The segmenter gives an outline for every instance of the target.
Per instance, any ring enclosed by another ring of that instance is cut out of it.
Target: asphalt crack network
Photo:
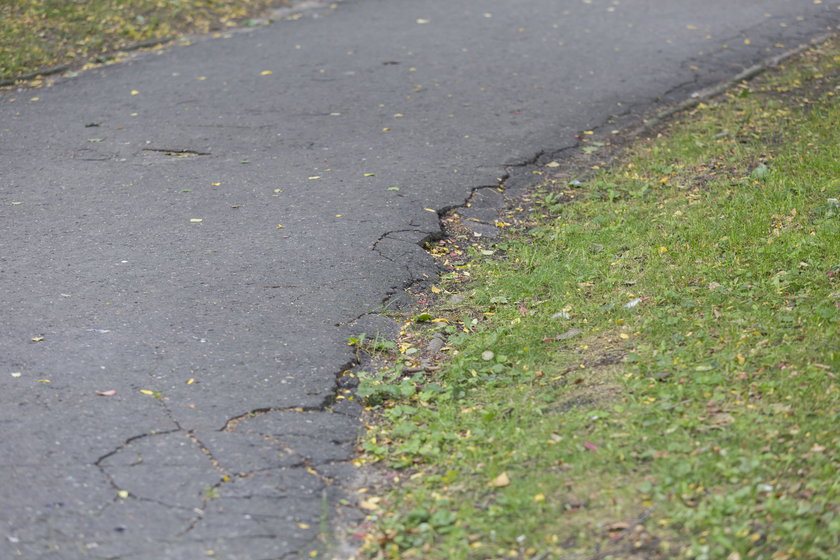
[[[143,507],[160,507],[183,519],[183,527],[160,540],[168,546],[189,543],[199,546],[209,540],[216,543],[234,540],[242,530],[252,539],[277,539],[278,551],[293,542],[296,550],[324,544],[323,528],[335,522],[331,515],[340,516],[335,505],[340,497],[352,500],[352,456],[360,429],[359,414],[351,400],[352,370],[359,363],[355,358],[338,368],[332,389],[318,406],[259,408],[227,419],[219,429],[198,433],[179,424],[163,402],[162,408],[175,427],[169,430],[143,433],[131,437],[92,462],[114,492],[114,497],[100,508],[97,516],[103,525],[111,524],[109,508],[136,510]],[[108,545],[116,547],[125,536],[126,526],[111,527],[117,537],[110,537]],[[273,503],[303,504],[311,513],[299,512],[293,507],[265,506]],[[297,519],[291,542],[287,537],[290,529],[279,529],[293,517]],[[265,520],[275,511],[282,511],[285,518],[273,524]],[[242,501],[256,503],[254,511]],[[224,526],[220,533],[212,528]],[[261,422],[263,427],[251,427]]]

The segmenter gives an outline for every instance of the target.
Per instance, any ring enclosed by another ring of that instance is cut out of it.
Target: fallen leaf
[[[587,442],[583,442],[583,446],[587,449],[591,451],[594,451],[599,449],[600,448],[596,445],[590,442],[586,441]]]
[[[417,19],[416,22],[418,24],[425,24],[430,23],[430,20],[420,18],[422,19]]]
[[[503,472],[488,483],[489,486],[494,487],[507,487],[510,483],[510,479],[507,473]]]
[[[140,92],[137,90],[131,90],[130,94],[133,96],[139,95]]]
[[[94,393],[98,396],[103,396],[107,397],[109,396],[113,396],[118,392],[115,390],[108,390],[104,391],[97,391]]]
[[[154,395],[154,392],[149,390],[142,389],[139,391],[143,394],[148,395]]]
[[[378,497],[371,497],[370,499],[364,500],[359,503],[359,507],[366,510],[375,510],[379,509],[378,502],[382,499]]]
[[[195,383],[195,379],[193,378],[191,378],[187,380],[186,384],[190,385]]]
[[[22,374],[23,373],[17,372],[12,372],[11,375],[14,378],[20,378]]]
[[[203,219],[197,218],[193,218],[189,220],[191,221],[189,222],[194,223],[199,223],[203,222]]]
[[[260,75],[265,76],[273,74],[274,73],[270,70],[265,70],[260,72]]]
[[[556,161],[553,161],[548,163],[544,166],[551,168],[555,168],[560,166],[561,165],[560,163]]]
[[[311,526],[305,523],[298,523],[297,526],[301,529],[309,529],[310,527]]]
[[[119,490],[117,494],[122,499],[127,499],[129,496],[129,492],[125,490]]]
[[[43,336],[39,336],[35,337],[32,337],[31,340],[33,342],[40,342],[44,340],[46,338]]]
[[[617,522],[608,526],[607,529],[610,532],[624,531],[630,527],[629,523],[625,522]]]

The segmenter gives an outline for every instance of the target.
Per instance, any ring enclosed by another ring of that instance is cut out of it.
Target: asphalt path
[[[356,473],[351,461],[360,413],[341,380],[356,359],[346,337],[390,328],[377,312],[402,302],[406,285],[434,279],[436,270],[419,243],[440,234],[438,211],[463,205],[475,188],[503,185],[513,169],[535,169],[576,144],[581,131],[612,125],[736,74],[740,69],[827,32],[840,21],[838,0],[612,0],[348,0],[335,6],[317,5],[266,27],[206,37],[57,80],[51,87],[0,91],[0,500],[0,557],[34,559],[275,559],[327,555],[323,542],[343,513],[352,521],[355,508],[339,506]]]

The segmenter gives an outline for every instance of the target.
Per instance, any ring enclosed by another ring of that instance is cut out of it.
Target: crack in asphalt
[[[206,156],[213,155],[209,152],[202,152],[190,149],[178,148],[143,148],[142,151],[144,152],[159,153],[167,156],[176,157],[184,157]]]

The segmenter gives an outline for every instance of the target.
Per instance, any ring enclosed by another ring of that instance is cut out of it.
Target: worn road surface
[[[462,205],[474,188],[503,185],[513,169],[540,164],[575,144],[579,133],[675,100],[825,32],[840,22],[838,0],[348,0],[335,6],[317,5],[271,25],[164,49],[58,80],[51,88],[0,91],[0,550],[0,559],[196,559],[263,560],[330,555],[324,542],[342,513],[352,521],[354,508],[338,505],[356,472],[350,459],[359,424],[357,407],[342,387],[342,374],[355,360],[345,338],[387,325],[375,312],[400,302],[405,286],[435,274],[419,242],[440,232],[437,210]]]

